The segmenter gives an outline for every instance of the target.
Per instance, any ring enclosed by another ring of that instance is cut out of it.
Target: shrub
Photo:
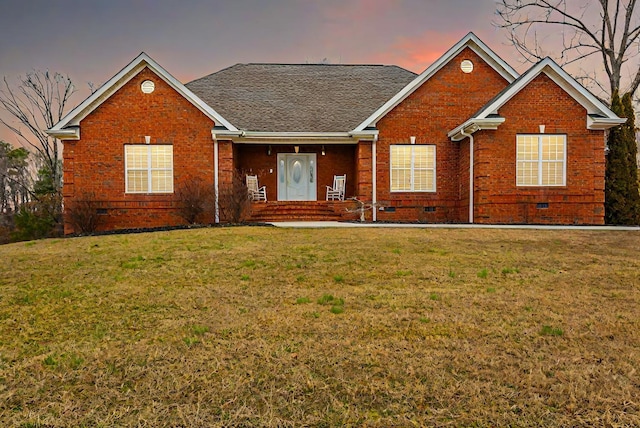
[[[96,231],[102,220],[102,216],[98,212],[100,205],[98,201],[96,201],[93,194],[86,193],[79,198],[72,201],[69,204],[65,209],[65,213],[69,221],[73,226],[75,231],[85,234],[90,234]]]
[[[226,222],[239,223],[245,221],[250,211],[250,204],[248,190],[244,181],[244,174],[238,171],[235,171],[230,182],[219,185],[218,200],[221,220]]]
[[[199,178],[194,178],[181,183],[177,189],[176,196],[180,204],[178,210],[178,215],[189,224],[195,224],[198,220],[202,221],[203,214],[211,212],[213,207],[215,194],[214,190],[211,186],[207,185]]]

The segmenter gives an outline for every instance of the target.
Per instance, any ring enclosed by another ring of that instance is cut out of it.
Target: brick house
[[[605,130],[625,122],[548,58],[519,75],[471,32],[419,75],[395,66],[367,65],[239,64],[183,85],[143,52],[47,132],[64,142],[64,200],[67,207],[90,194],[100,206],[104,229],[165,226],[184,223],[177,213],[176,189],[194,180],[218,190],[229,185],[234,174],[256,173],[261,186],[266,186],[267,201],[253,204],[252,215],[255,220],[343,218],[353,202],[325,202],[325,191],[335,175],[347,174],[346,195],[376,206],[366,214],[370,221],[417,221],[447,223],[540,224],[603,224],[604,216]],[[206,221],[219,222],[217,205]],[[72,223],[65,222],[65,232],[74,233]]]

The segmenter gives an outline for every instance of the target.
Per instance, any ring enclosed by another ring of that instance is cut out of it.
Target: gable
[[[189,102],[218,125],[230,130],[237,130],[234,126],[194,94],[145,53],[142,53],[75,108],[66,115],[55,125],[46,132],[50,135],[65,140],[80,140],[80,121],[101,105],[106,100],[143,70],[148,68]]]
[[[500,114],[499,109],[542,74],[546,76],[584,108],[586,113],[585,122],[586,129],[606,129],[624,123],[627,119],[621,119],[604,104],[568,74],[550,58],[545,58],[531,68],[492,99],[469,119],[449,132],[448,136],[454,141],[462,140],[469,134],[481,129],[495,129],[505,120]]]
[[[494,95],[508,86],[508,82],[490,65],[485,62],[476,52],[469,48],[465,48],[460,53],[453,57],[428,79],[417,88],[410,95],[395,106],[378,121],[376,125],[380,132],[387,134],[394,128],[410,126],[414,133],[429,135],[433,138],[442,134],[442,129],[449,129],[455,126],[487,103]],[[470,61],[473,66],[473,71],[466,73],[460,67],[466,61]]]
[[[186,139],[194,139],[210,141],[210,131],[215,126],[213,121],[149,68],[145,67],[125,84],[103,101],[79,122],[82,129],[82,141],[89,145],[96,141],[142,142],[144,136],[150,136],[155,143],[174,143]],[[150,93],[144,93],[141,89],[143,82],[154,82],[154,90]]]
[[[354,129],[355,132],[362,131],[367,128],[371,127],[375,127],[378,121],[419,88],[456,57],[465,49],[471,49],[480,58],[493,69],[508,83],[513,82],[518,76],[515,70],[499,57],[473,33],[469,33],[455,45],[399,92]]]

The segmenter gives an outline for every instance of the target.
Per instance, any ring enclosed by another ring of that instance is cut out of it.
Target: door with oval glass
[[[283,201],[309,201],[317,199],[316,166],[316,154],[288,154],[282,153],[277,156],[278,164],[278,200]]]

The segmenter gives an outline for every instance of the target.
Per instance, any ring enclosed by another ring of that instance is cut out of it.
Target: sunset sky
[[[0,0],[0,76],[14,81],[17,76],[34,69],[58,71],[71,77],[78,89],[71,102],[73,108],[89,94],[87,82],[100,86],[143,50],[183,83],[238,63],[259,62],[298,63],[328,61],[332,63],[372,63],[395,64],[419,73],[471,30],[518,71],[525,69],[512,47],[507,45],[506,32],[493,27],[495,8],[494,0],[140,0],[113,0],[97,2],[80,0]],[[16,139],[0,128],[0,138],[14,144]]]

